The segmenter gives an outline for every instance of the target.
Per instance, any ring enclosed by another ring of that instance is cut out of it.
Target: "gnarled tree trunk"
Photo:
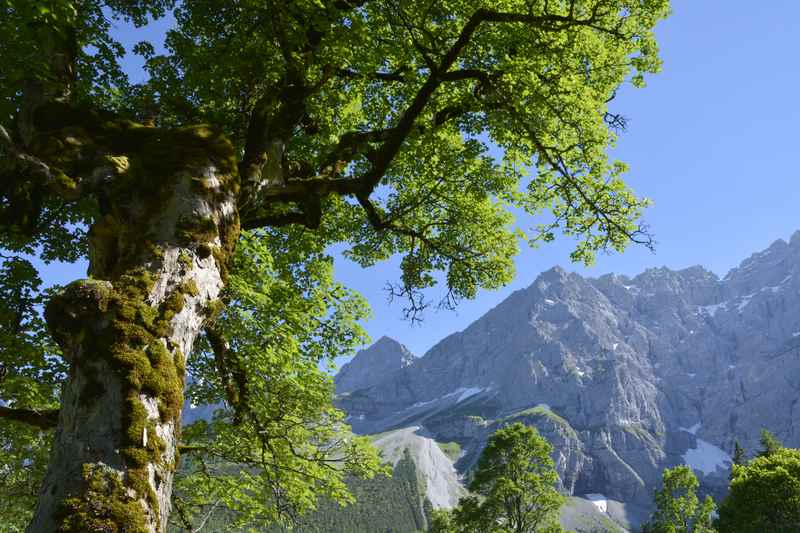
[[[225,267],[239,233],[235,198],[239,190],[233,148],[223,137],[202,126],[171,131],[134,126],[125,134],[129,149],[101,157],[92,177],[99,184],[102,215],[90,229],[90,279],[75,281],[53,298],[46,308],[46,321],[70,365],[69,379],[65,385],[53,452],[34,518],[28,530],[35,533],[93,531],[161,532],[166,530],[174,472],[177,466],[185,361],[202,326],[219,308],[219,297],[226,276]]]

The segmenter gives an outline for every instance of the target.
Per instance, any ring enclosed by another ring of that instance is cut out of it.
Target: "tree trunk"
[[[219,296],[226,277],[226,265],[240,231],[235,199],[238,191],[234,149],[223,137],[202,126],[170,131],[138,127],[131,130],[130,150],[123,155],[105,156],[91,176],[103,186],[98,196],[102,214],[89,230],[91,279],[74,281],[51,300],[45,314],[49,328],[71,366],[64,388],[54,447],[29,532],[163,532],[167,528],[174,471],[177,467],[186,359],[204,323],[220,309]]]

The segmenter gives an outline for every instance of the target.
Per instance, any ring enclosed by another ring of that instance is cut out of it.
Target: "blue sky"
[[[628,131],[623,135],[613,156],[630,164],[627,180],[636,192],[654,201],[643,220],[650,225],[657,241],[656,253],[632,246],[623,254],[599,256],[595,266],[587,269],[568,261],[573,242],[563,238],[535,250],[524,248],[516,260],[517,277],[503,290],[481,292],[475,300],[462,303],[456,311],[427,312],[424,323],[413,326],[402,318],[402,304],[387,304],[385,282],[399,277],[396,262],[389,262],[365,271],[343,260],[337,262],[337,275],[344,283],[364,294],[373,306],[374,317],[365,325],[374,340],[385,334],[400,340],[419,356],[448,334],[461,330],[515,290],[529,285],[539,273],[555,265],[593,277],[612,272],[634,275],[650,267],[665,266],[678,269],[700,263],[721,276],[747,256],[800,228],[800,173],[797,169],[800,71],[798,36],[800,32],[800,2],[793,0],[754,2],[723,0],[674,0],[673,15],[656,28],[664,62],[662,73],[649,78],[646,89],[624,88],[618,96],[615,110],[630,118]],[[126,44],[160,35],[171,25],[167,18],[143,29],[119,28],[120,37]],[[84,275],[84,266],[49,265],[42,274],[50,283],[63,283]],[[136,80],[139,63],[132,60],[126,66]]]

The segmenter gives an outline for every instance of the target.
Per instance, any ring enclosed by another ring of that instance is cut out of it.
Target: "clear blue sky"
[[[529,285],[540,272],[556,265],[591,276],[612,272],[634,275],[649,267],[664,266],[677,269],[700,263],[721,276],[747,256],[800,228],[800,173],[797,160],[800,117],[800,44],[800,3],[796,0],[772,0],[768,2],[746,2],[742,0],[674,0],[672,16],[657,28],[664,64],[661,74],[651,77],[645,90],[624,89],[618,96],[615,110],[630,118],[630,124],[613,155],[631,165],[627,181],[640,194],[651,198],[655,204],[644,214],[657,239],[656,254],[635,246],[621,255],[601,255],[592,269],[569,263],[572,242],[562,239],[536,250],[524,249],[517,259],[517,276],[510,286],[498,291],[484,291],[473,301],[462,303],[456,312],[428,312],[422,325],[413,326],[402,319],[401,303],[386,304],[385,281],[398,279],[396,263],[390,262],[365,271],[342,260],[337,263],[338,278],[366,296],[372,305],[375,316],[365,325],[374,340],[385,334],[404,343],[418,356],[447,335],[464,328],[515,290]],[[122,40],[128,44],[161,33],[170,24],[169,18],[144,29],[119,28]],[[83,267],[51,265],[43,271],[46,281],[62,283],[83,275]],[[138,63],[130,60],[126,66],[136,80]]]

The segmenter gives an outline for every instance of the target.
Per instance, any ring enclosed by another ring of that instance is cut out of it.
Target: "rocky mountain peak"
[[[469,469],[491,431],[516,418],[537,426],[556,447],[556,460],[565,489],[574,494],[601,493],[628,503],[647,504],[665,466],[688,463],[699,473],[707,490],[727,485],[728,454],[737,439],[749,450],[756,449],[760,429],[765,426],[791,447],[800,444],[797,422],[800,408],[800,358],[794,353],[800,336],[800,235],[797,231],[789,241],[780,240],[748,258],[722,280],[701,265],[682,269],[652,268],[634,277],[610,274],[592,280],[556,267],[541,273],[528,288],[516,292],[461,331],[446,337],[419,359],[402,359],[402,345],[385,338],[358,356],[337,377],[338,392],[354,391],[338,398],[355,431],[368,434],[418,425],[442,442],[458,442],[465,454],[456,465],[462,472]]]
[[[395,372],[410,365],[415,359],[414,355],[403,345],[397,341],[387,336],[382,336],[379,340],[367,348],[358,352],[352,360],[344,365],[336,375],[334,380],[337,393],[350,392],[357,389],[371,386]]]
[[[753,254],[740,263],[738,267],[732,269],[723,280],[727,286],[729,296],[742,296],[750,294],[764,287],[776,287],[787,282],[790,277],[800,274],[800,231],[793,234],[788,242],[782,239],[775,240],[767,249]]]

